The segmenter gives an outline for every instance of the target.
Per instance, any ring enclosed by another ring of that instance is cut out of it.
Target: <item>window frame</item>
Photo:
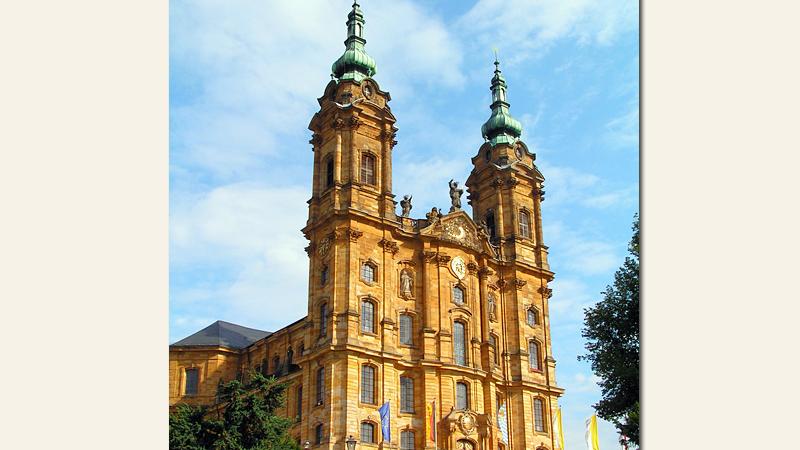
[[[360,443],[375,444],[377,443],[376,428],[376,424],[371,421],[365,420],[360,422],[359,433]],[[364,426],[366,425],[370,427],[371,440],[364,439]]]
[[[469,383],[463,380],[458,380],[455,385],[455,406],[455,410],[460,411],[465,411],[470,409],[470,396]],[[463,408],[459,406],[459,389],[460,385],[464,387],[464,406]]]
[[[537,434],[538,433],[548,434],[547,419],[547,415],[545,407],[545,403],[543,398],[537,396],[533,398],[533,408],[534,430]],[[540,414],[541,422],[538,421],[537,412],[537,403],[541,408]]]
[[[324,168],[325,172],[324,173],[325,178],[324,181],[324,189],[332,188],[335,184],[335,164],[334,159],[332,154],[325,159]]]
[[[359,176],[360,183],[371,186],[377,186],[377,172],[378,160],[377,155],[369,151],[365,151],[361,153]],[[370,161],[372,165],[371,169],[369,165]]]
[[[360,304],[360,324],[359,328],[361,333],[364,334],[377,335],[377,317],[378,303],[372,297],[362,297]],[[365,316],[365,305],[368,304],[371,309],[371,313],[369,316]],[[368,329],[365,327],[366,323],[366,319],[368,319],[371,325]]]
[[[200,371],[199,367],[184,367],[184,377],[183,396],[196,396],[199,394],[200,376]],[[189,392],[189,373],[194,373],[194,392]]]
[[[416,435],[414,430],[410,429],[404,429],[406,430],[401,430],[400,435],[400,450],[415,450],[416,440]],[[409,436],[410,434],[410,442],[411,446],[410,447],[407,445]]]
[[[315,426],[315,445],[319,445],[323,443],[324,424],[320,423]]]
[[[414,378],[407,375],[402,375],[400,378],[400,407],[399,411],[402,413],[415,414],[415,405]],[[410,408],[409,405],[409,400],[410,402]]]
[[[467,303],[467,289],[463,284],[459,283],[454,283],[451,289],[451,293],[452,303],[458,306],[462,307],[466,307]],[[456,293],[457,289],[461,294],[461,301],[460,303],[456,301]]]
[[[454,320],[453,325],[453,363],[458,366],[467,367],[469,366],[468,347],[469,338],[468,333],[468,322],[461,320]],[[457,351],[459,342],[460,342],[463,350],[462,358],[464,362],[460,362],[458,357],[459,355]],[[462,339],[457,339],[457,334],[456,329],[460,325],[463,329],[463,334]]]
[[[315,406],[320,406],[324,404],[325,376],[325,368],[326,367],[322,366],[317,369],[316,373],[315,388]]]
[[[359,375],[359,402],[368,405],[377,405],[377,385],[378,371],[376,366],[368,363],[361,364]],[[370,386],[366,386],[365,370],[371,371],[371,377]],[[366,393],[369,393],[369,398],[365,398]],[[365,387],[369,387],[368,391]]]
[[[360,280],[369,285],[374,285],[378,283],[378,267],[377,263],[371,260],[363,260],[361,264],[359,271],[359,276]],[[368,266],[370,268],[372,277],[369,279],[365,277],[365,270]]]
[[[320,323],[319,332],[319,337],[322,338],[327,337],[328,315],[327,306],[328,308],[327,302],[322,302],[319,306]]]
[[[526,310],[526,323],[531,327],[537,327],[541,322],[540,315],[538,310],[535,306],[531,305]],[[534,319],[532,324],[531,323],[531,313]]]
[[[398,333],[400,345],[409,347],[414,345],[414,316],[406,312],[399,313],[398,324],[399,331]],[[408,338],[405,342],[403,338],[404,334],[404,318],[406,322],[406,333]]]
[[[531,218],[530,212],[527,209],[523,208],[519,210],[518,217],[518,230],[520,236],[526,239],[532,239]]]
[[[541,350],[542,348],[540,343],[537,339],[533,338],[528,340],[528,348],[529,370],[537,372],[542,372],[542,359]],[[532,348],[536,348],[536,356],[532,355]],[[531,365],[534,361],[536,363],[535,367]]]

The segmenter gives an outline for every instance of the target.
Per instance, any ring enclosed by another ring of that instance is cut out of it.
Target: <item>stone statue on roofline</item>
[[[409,195],[404,195],[403,199],[400,202],[400,203],[402,210],[402,217],[409,217],[410,211],[412,208],[411,199],[412,201],[413,196]]]
[[[449,183],[451,203],[452,205],[449,211],[451,213],[456,211],[461,210],[461,196],[464,192],[463,189],[458,188],[458,182],[451,179]]]

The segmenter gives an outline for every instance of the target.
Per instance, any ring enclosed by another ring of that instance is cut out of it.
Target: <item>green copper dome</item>
[[[363,37],[365,19],[356,0],[354,1],[351,11],[348,16],[347,27],[348,25],[348,36],[344,43],[346,47],[345,53],[335,61],[332,66],[332,73],[338,80],[351,79],[358,81],[368,77],[372,77],[376,72],[376,67],[375,60],[367,54],[364,48],[366,41]]]
[[[494,63],[496,67],[491,87],[493,102],[490,107],[492,111],[490,118],[482,125],[481,130],[483,137],[489,141],[492,146],[502,143],[513,143],[521,136],[522,130],[522,124],[510,114],[509,109],[510,105],[506,99],[506,92],[507,86],[499,68],[499,63],[496,59]]]

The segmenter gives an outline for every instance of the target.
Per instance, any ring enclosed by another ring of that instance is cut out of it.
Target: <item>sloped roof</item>
[[[256,341],[272,334],[271,332],[249,328],[223,321],[217,321],[207,327],[171,345],[171,346],[220,346],[235,349],[240,349],[248,346]]]

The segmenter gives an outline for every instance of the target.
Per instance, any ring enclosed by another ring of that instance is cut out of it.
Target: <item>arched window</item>
[[[369,262],[362,263],[361,272],[361,277],[364,281],[372,283],[376,282],[376,272],[377,267],[373,263]]]
[[[535,326],[539,324],[539,320],[538,313],[535,308],[531,307],[527,309],[527,324],[531,326]]]
[[[454,324],[453,340],[454,356],[455,364],[465,366],[467,362],[466,357],[466,328],[464,323],[457,320]]]
[[[458,305],[463,305],[465,301],[465,293],[463,287],[457,286],[458,285],[454,286],[452,292],[453,298],[453,302]]]
[[[493,349],[494,353],[494,355],[493,360],[494,364],[499,364],[499,352],[497,346],[497,340],[495,336],[496,335],[490,334],[489,337],[489,344],[492,349]]]
[[[319,315],[320,313],[320,328],[319,333],[320,337],[326,336],[327,332],[328,319],[327,306],[327,302],[320,305]]]
[[[497,234],[496,233],[496,228],[495,217],[494,212],[490,210],[485,217],[486,225],[488,229],[489,234],[492,239],[496,238]]]
[[[362,331],[371,333],[375,333],[375,305],[372,301],[368,300],[363,300],[361,306],[361,327]]]
[[[522,209],[519,213],[519,234],[523,237],[527,238],[531,238],[530,217],[529,213]]]
[[[540,357],[540,347],[538,342],[531,340],[529,343],[529,367],[534,370],[541,370]]]
[[[333,186],[334,182],[334,165],[333,158],[328,158],[325,165],[325,184],[326,188]]]
[[[316,378],[316,405],[322,405],[323,403],[324,388],[325,368],[321,367],[317,369]]]
[[[400,411],[414,413],[414,383],[412,377],[400,377]]]
[[[318,424],[315,428],[315,444],[318,445],[322,443],[323,435],[323,426],[322,424]]]
[[[375,367],[366,364],[362,365],[361,376],[361,403],[375,404]]]
[[[376,160],[374,156],[367,153],[363,153],[361,160],[361,182],[366,184],[375,185],[375,170]]]
[[[302,420],[302,406],[303,388],[301,384],[297,389],[296,394],[296,415],[298,420]]]
[[[535,431],[540,432],[545,432],[544,407],[543,401],[539,398],[535,398],[533,402],[534,409]]]
[[[320,273],[320,285],[323,286],[327,283],[328,278],[329,274],[329,270],[327,266],[323,266],[323,267]]]
[[[401,314],[399,319],[400,333],[400,343],[404,345],[412,345],[413,341],[413,319],[411,315],[407,314]]]
[[[469,400],[468,387],[466,383],[462,382],[456,382],[456,403],[455,408],[458,410],[465,410],[469,409]]]
[[[413,431],[409,430],[401,430],[401,435],[400,450],[415,450],[415,435]]]
[[[373,423],[367,422],[362,422],[360,432],[360,441],[363,443],[375,443],[375,427]]]

